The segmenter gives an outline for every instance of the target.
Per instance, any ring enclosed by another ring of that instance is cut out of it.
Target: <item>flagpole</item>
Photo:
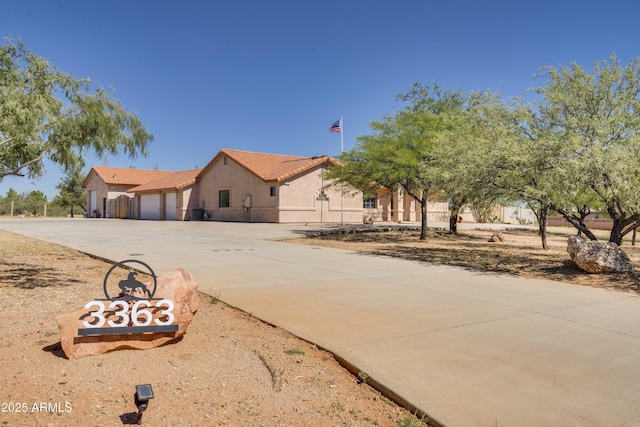
[[[341,154],[344,153],[344,136],[343,117],[341,116],[339,120],[333,123],[330,129],[331,132],[335,132],[340,133],[341,137]],[[344,185],[341,181],[341,206],[340,210],[341,226],[344,225],[344,218],[343,214],[344,208]],[[342,175],[342,170],[341,173]]]
[[[344,151],[344,130],[343,119],[342,115],[340,119],[340,123],[341,133],[340,131],[341,139],[341,155]],[[343,214],[344,194],[343,183],[341,183],[341,226],[343,226],[344,225]]]
[[[343,119],[342,115],[340,119],[341,135],[341,153],[345,152],[344,151],[344,130]]]

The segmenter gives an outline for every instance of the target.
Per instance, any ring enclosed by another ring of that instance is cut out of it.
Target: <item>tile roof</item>
[[[263,180],[280,182],[295,176],[325,162],[336,163],[331,157],[325,155],[316,157],[305,157],[254,152],[226,149],[222,149],[207,165],[203,170],[203,173],[211,167],[220,157],[227,156]]]
[[[158,179],[132,188],[127,191],[129,193],[136,193],[149,191],[170,190],[179,190],[194,184],[198,175],[203,170],[199,167],[198,169],[176,172]]]
[[[130,168],[120,168],[100,166],[94,166],[92,168],[83,182],[82,187],[85,188],[92,173],[97,174],[106,184],[115,185],[130,185],[137,186],[163,177],[175,173],[171,171],[149,170]]]
[[[335,163],[328,155],[309,158],[304,158],[297,160],[291,160],[282,162],[275,167],[268,176],[266,180],[280,182],[304,172],[318,165],[328,162]]]

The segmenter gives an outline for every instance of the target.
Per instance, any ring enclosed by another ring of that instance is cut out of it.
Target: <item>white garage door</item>
[[[165,220],[176,220],[176,193],[167,193],[165,196]]]
[[[156,220],[160,220],[160,194],[155,194],[151,195],[141,195],[140,216],[141,219]]]

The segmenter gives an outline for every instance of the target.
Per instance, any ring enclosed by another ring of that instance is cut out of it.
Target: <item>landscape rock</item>
[[[501,232],[497,234],[493,234],[489,239],[488,242],[504,242],[504,237],[502,232]]]
[[[172,312],[175,318],[173,324],[178,326],[178,330],[174,332],[154,332],[150,333],[78,336],[78,330],[86,327],[82,324],[88,313],[96,310],[95,306],[89,309],[83,308],[57,317],[61,347],[66,356],[72,361],[88,355],[96,355],[119,349],[149,349],[176,341],[186,333],[189,324],[193,318],[198,308],[199,302],[196,283],[190,274],[186,273],[182,268],[157,278],[157,284],[154,299],[158,298],[173,301],[174,305]],[[158,317],[160,310],[149,309],[154,312],[154,318]],[[110,301],[105,301],[107,308]]]
[[[590,273],[628,273],[633,271],[633,265],[624,251],[617,245],[611,242],[588,241],[578,236],[569,236],[567,250],[572,261],[581,269]]]

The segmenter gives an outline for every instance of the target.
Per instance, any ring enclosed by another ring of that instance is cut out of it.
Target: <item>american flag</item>
[[[330,130],[331,132],[340,133],[342,132],[341,121],[341,119],[335,122],[334,122],[330,128]]]

